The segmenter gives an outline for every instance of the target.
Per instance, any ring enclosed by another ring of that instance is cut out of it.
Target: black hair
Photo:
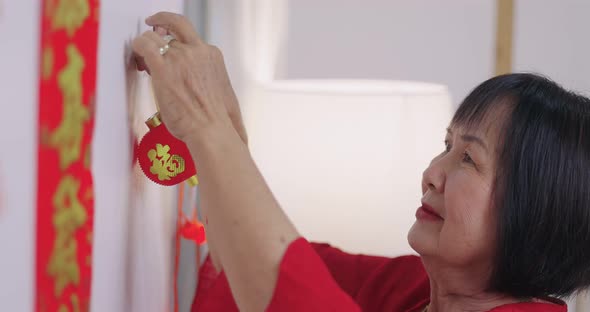
[[[547,78],[527,73],[519,73],[498,76],[485,81],[471,92],[459,107],[453,118],[452,124],[471,126],[481,123],[490,112],[499,110],[502,105],[508,108],[501,124],[493,197],[497,218],[497,234],[496,257],[490,283],[490,289],[520,298],[565,297],[590,285],[590,99],[567,90]]]

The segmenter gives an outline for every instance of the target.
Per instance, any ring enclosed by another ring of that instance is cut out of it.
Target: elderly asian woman
[[[199,167],[201,197],[211,255],[201,270],[199,286],[192,311],[427,311],[431,312],[450,311],[567,311],[561,299],[583,289],[590,283],[590,100],[564,89],[548,79],[532,74],[510,74],[492,78],[477,86],[460,105],[448,127],[432,135],[441,137],[441,153],[435,156],[422,177],[422,206],[417,209],[415,222],[408,234],[409,244],[420,255],[389,258],[348,254],[325,244],[311,244],[301,237],[273,196],[250,155],[238,105],[219,50],[202,41],[188,21],[180,15],[162,12],[145,20],[156,30],[146,32],[134,40],[133,45],[140,68],[149,71],[162,118],[171,133],[186,143]],[[162,38],[170,33],[177,39],[170,42]]]

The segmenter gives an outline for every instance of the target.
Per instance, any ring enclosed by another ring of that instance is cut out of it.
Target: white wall
[[[2,252],[0,259],[0,307],[2,311],[32,311],[33,307],[35,273],[34,269],[35,249],[35,231],[37,160],[37,127],[38,119],[37,112],[38,100],[36,91],[38,84],[37,70],[38,66],[39,14],[38,1],[24,0],[20,1],[4,1],[0,3],[0,36],[3,40],[0,56],[0,94],[2,98],[0,106],[4,117],[0,123],[0,144],[4,151],[0,159],[0,248]]]
[[[91,311],[165,311],[170,309],[172,300],[172,263],[175,219],[173,188],[160,187],[147,180],[137,167],[131,168],[130,134],[135,133],[140,139],[147,129],[143,122],[156,111],[146,74],[139,74],[128,66],[129,58],[129,44],[134,37],[149,29],[144,23],[146,17],[160,10],[181,12],[183,7],[182,0],[134,0],[130,1],[102,0],[100,10],[101,16],[98,58],[97,105],[92,167],[95,185],[95,224],[93,254],[93,273]]]
[[[277,73],[282,78],[376,78],[429,81],[448,85],[457,104],[475,86],[492,75],[494,70],[495,10],[495,0],[402,1],[376,0],[367,1],[341,0],[289,0],[289,21],[287,45],[284,50],[282,65]],[[515,7],[514,71],[534,71],[548,75],[567,87],[590,93],[590,41],[585,39],[590,28],[590,2],[581,0],[517,0]]]
[[[494,44],[494,0],[458,0],[436,1],[429,0],[407,1],[372,0],[373,1],[335,0],[314,1],[310,0],[290,0],[289,5],[289,36],[285,50],[283,68],[279,68],[278,77],[291,78],[373,78],[435,82],[447,85],[456,102],[478,83],[487,78],[493,70]]]
[[[590,27],[590,1],[580,0],[517,0],[515,8],[515,37],[514,66],[515,70],[532,71],[542,73],[571,89],[590,95],[590,42],[587,38]]]

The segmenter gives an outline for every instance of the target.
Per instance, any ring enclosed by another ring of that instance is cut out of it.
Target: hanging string
[[[192,194],[191,198],[193,202],[191,214],[191,219],[197,221],[198,219],[198,213],[199,209],[198,204],[198,186],[193,188],[195,189],[194,194]],[[197,283],[198,281],[199,276],[199,272],[201,265],[201,248],[202,242],[200,245],[199,243],[195,245],[196,251],[196,259],[195,276]]]
[[[180,252],[181,232],[182,224],[184,216],[183,212],[184,192],[184,186],[185,182],[181,182],[178,187],[177,210],[177,218],[175,236],[175,253],[174,272],[174,276],[173,280],[174,284],[174,312],[178,312],[178,280],[179,266]]]
[[[174,312],[178,312],[178,280],[180,256],[181,252],[180,244],[182,238],[193,241],[195,242],[196,254],[196,278],[198,282],[198,273],[201,266],[201,245],[207,242],[206,241],[203,224],[198,219],[198,202],[196,198],[198,190],[197,187],[189,188],[189,195],[192,200],[188,203],[191,207],[190,218],[185,215],[183,210],[184,206],[184,190],[186,182],[183,182],[178,185],[177,212],[177,217],[175,239],[175,249],[174,272],[174,276],[173,280],[174,284]]]

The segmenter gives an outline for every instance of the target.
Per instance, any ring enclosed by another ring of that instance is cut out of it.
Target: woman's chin
[[[420,255],[431,254],[435,251],[438,239],[438,232],[434,233],[431,228],[425,227],[418,219],[410,229],[407,236],[407,240],[411,248]]]

